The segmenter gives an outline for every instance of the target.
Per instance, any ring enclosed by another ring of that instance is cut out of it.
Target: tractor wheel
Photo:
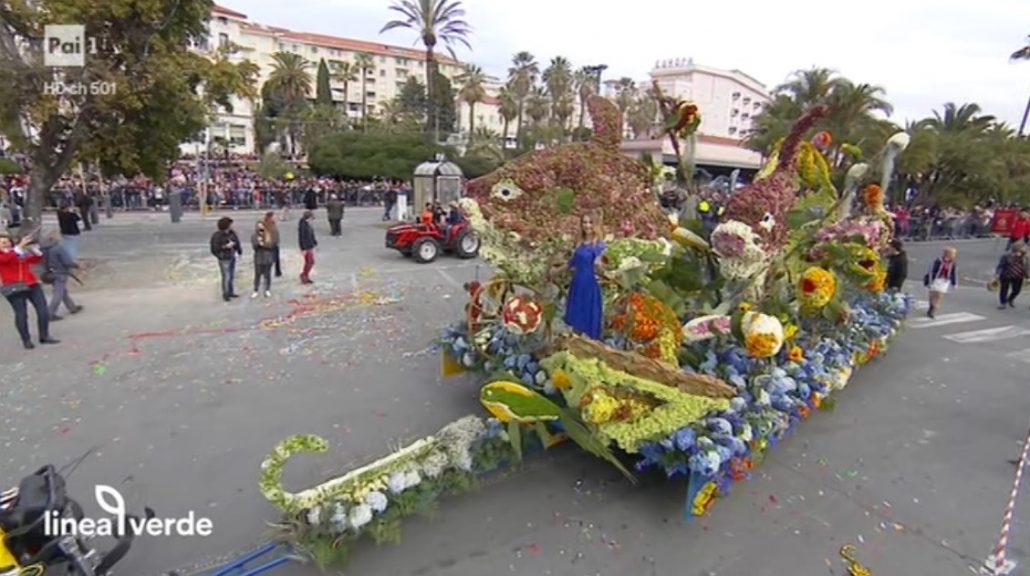
[[[440,251],[439,243],[434,238],[420,238],[413,244],[412,251],[412,255],[415,261],[419,263],[430,263],[436,259]]]
[[[480,248],[480,240],[477,234],[469,230],[464,230],[455,241],[455,251],[457,256],[462,259],[468,259],[476,257]]]

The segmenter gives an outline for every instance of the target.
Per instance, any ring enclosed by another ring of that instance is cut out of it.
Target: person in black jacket
[[[224,216],[217,222],[217,229],[213,234],[210,240],[210,251],[218,260],[221,277],[221,283],[223,300],[227,302],[239,296],[234,291],[235,268],[237,256],[242,255],[242,247],[236,234],[232,229],[233,219]]]
[[[318,191],[314,188],[308,188],[304,194],[303,200],[306,210],[316,210],[318,206]]]
[[[901,240],[897,238],[891,241],[887,271],[886,289],[893,291],[901,291],[907,278],[908,270],[908,260],[904,245]]]
[[[310,273],[314,266],[315,262],[315,258],[314,251],[317,246],[317,242],[311,222],[314,217],[312,211],[308,210],[303,213],[298,229],[299,246],[304,258],[304,266],[300,278],[302,284],[311,284]]]

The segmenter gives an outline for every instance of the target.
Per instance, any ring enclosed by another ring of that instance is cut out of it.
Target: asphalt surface
[[[148,504],[162,517],[181,517],[192,511],[215,522],[211,538],[141,538],[117,573],[150,576],[178,569],[183,575],[266,540],[277,514],[257,492],[258,465],[275,443],[294,433],[318,433],[332,443],[328,456],[298,458],[287,472],[288,485],[300,490],[383,454],[392,446],[432,432],[458,416],[480,412],[474,379],[439,379],[439,360],[428,349],[441,328],[462,315],[462,282],[489,274],[483,266],[446,257],[421,267],[385,249],[376,209],[351,209],[345,218],[343,238],[330,238],[324,217],[317,220],[320,245],[313,288],[300,286],[294,217],[283,225],[285,277],[273,280],[273,298],[249,300],[249,255],[241,264],[241,299],[228,304],[219,301],[216,266],[205,247],[215,219],[191,215],[175,226],[163,215],[118,215],[84,237],[81,250],[92,268],[76,296],[87,310],[53,325],[61,345],[23,352],[13,331],[9,307],[0,307],[0,485],[10,484],[44,463],[64,464],[97,447],[70,476],[70,491],[91,511],[94,484],[112,484],[125,494],[133,510]],[[801,575],[847,574],[837,549],[850,542],[874,574],[932,575],[970,573],[994,547],[1016,469],[1006,461],[1018,457],[1028,427],[1027,373],[1030,366],[1030,296],[1014,310],[999,311],[984,286],[1003,246],[990,241],[957,241],[963,286],[948,296],[937,324],[915,319],[887,356],[860,371],[831,412],[819,412],[772,452],[761,468],[702,520],[682,521],[683,484],[650,477],[634,488],[606,466],[569,448],[559,448],[470,495],[448,500],[434,518],[407,522],[402,544],[386,547],[361,544],[348,573],[384,575]],[[1022,565],[1030,538],[1026,505],[1019,505],[1012,530],[1011,555]],[[911,246],[912,276],[917,279],[943,243]],[[284,576],[313,576],[315,568],[297,565],[278,571]],[[249,232],[258,214],[238,213],[238,228]]]

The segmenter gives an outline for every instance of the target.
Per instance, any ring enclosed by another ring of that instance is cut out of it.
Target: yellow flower
[[[791,347],[788,353],[788,359],[794,362],[801,362],[804,358],[804,353],[801,347],[795,345]]]
[[[865,288],[870,291],[876,293],[882,293],[885,289],[887,274],[883,266],[878,265],[875,270],[873,279],[865,285]]]
[[[717,490],[717,484],[711,480],[700,490],[695,497],[693,504],[692,511],[695,517],[704,515],[709,510],[715,499]]]
[[[779,352],[784,342],[784,333],[783,326],[777,317],[754,312],[749,312],[744,315],[741,323],[741,327],[745,340],[744,344],[751,356],[757,358],[768,358]]]
[[[751,310],[751,306],[749,303],[745,302],[741,302],[738,307],[739,312],[743,313],[747,313]]]
[[[799,327],[794,324],[786,324],[784,328],[784,340],[790,340],[794,338],[799,331]]]
[[[803,306],[810,309],[821,309],[831,301],[837,290],[836,278],[832,272],[820,267],[809,267],[802,275],[797,285],[799,298]]]
[[[552,376],[552,382],[557,389],[566,390],[572,386],[572,381],[570,375],[563,370],[558,369]]]

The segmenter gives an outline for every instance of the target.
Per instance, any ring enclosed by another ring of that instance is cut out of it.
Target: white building
[[[667,96],[694,102],[699,108],[702,118],[702,123],[699,129],[699,134],[723,138],[744,139],[753,128],[753,119],[770,100],[770,96],[765,86],[740,70],[725,70],[696,64],[690,58],[658,61],[649,74]]]
[[[273,55],[279,51],[300,54],[311,63],[312,85],[311,99],[315,97],[316,84],[315,77],[319,61],[324,58],[331,69],[334,63],[355,62],[357,55],[363,53],[371,56],[374,68],[368,72],[363,85],[360,79],[348,83],[345,95],[343,82],[331,81],[334,103],[345,108],[349,117],[361,118],[362,92],[364,88],[368,115],[377,114],[383,104],[397,96],[408,77],[414,75],[424,82],[425,68],[424,52],[413,48],[392,46],[379,42],[358,40],[301,32],[250,22],[245,14],[217,5],[213,9],[207,42],[196,48],[206,50],[228,43],[239,46],[241,56],[259,65],[258,89],[268,79],[273,69]],[[212,138],[228,142],[230,151],[240,153],[255,152],[253,107],[246,101],[234,99],[232,113],[221,110],[211,128]],[[453,80],[464,71],[464,64],[439,53],[435,55],[441,73]],[[200,153],[204,147],[203,142],[183,143],[183,153]]]

